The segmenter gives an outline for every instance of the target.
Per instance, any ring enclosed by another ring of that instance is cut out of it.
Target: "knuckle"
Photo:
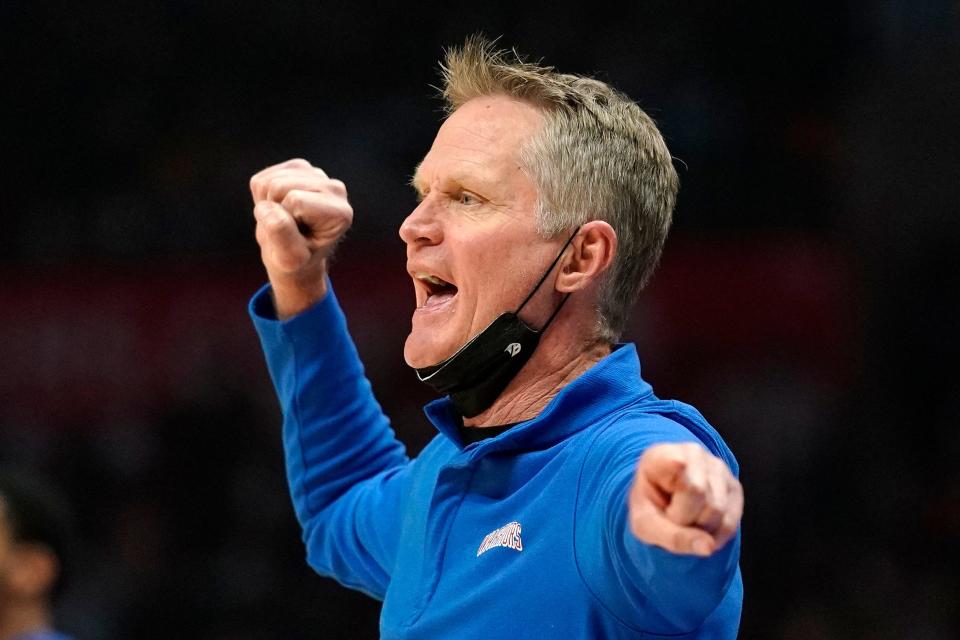
[[[705,503],[707,507],[716,510],[721,510],[725,509],[728,503],[725,495],[714,487],[711,487],[711,489],[707,494],[705,498]]]
[[[266,199],[275,201],[280,192],[280,186],[276,180],[270,180],[265,188],[266,194]]]
[[[333,202],[325,201],[323,209],[324,217],[335,223],[348,224],[352,221],[353,215],[352,207],[344,203],[336,201]]]
[[[738,513],[742,513],[745,500],[742,488],[739,484],[733,487],[728,492],[728,501],[731,506],[732,504],[732,510]]]
[[[723,505],[716,500],[709,496],[706,496],[702,504],[702,512],[707,516],[719,518],[724,512]]]
[[[725,505],[716,500],[708,498],[705,503],[703,511],[707,519],[714,521],[718,521],[726,512]]]
[[[728,535],[732,535],[738,529],[740,520],[739,516],[733,513],[727,513],[722,517],[720,530]]]
[[[277,215],[267,218],[263,223],[265,232],[269,235],[275,236],[281,234],[286,230],[290,223],[290,222],[286,217]]]
[[[692,478],[688,478],[685,483],[686,492],[696,499],[705,499],[707,496],[707,483],[704,478],[697,477]]]
[[[728,482],[737,482],[735,477],[725,462],[721,459],[716,457],[711,457],[711,469],[713,473],[723,478]]]
[[[739,497],[742,501],[744,493],[742,485],[739,480],[732,476],[732,473],[729,482],[729,492],[734,495]]]
[[[740,521],[740,514],[735,511],[728,511],[724,513],[722,520],[722,526],[735,530],[738,526]]]
[[[281,205],[288,209],[298,209],[302,207],[304,203],[304,196],[302,192],[298,190],[290,190],[285,196]]]
[[[715,509],[706,509],[703,513],[700,519],[699,519],[705,529],[711,531],[717,531],[722,529],[723,525],[723,512]]]

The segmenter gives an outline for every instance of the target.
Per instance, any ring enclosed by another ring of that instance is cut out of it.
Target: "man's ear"
[[[14,550],[8,578],[8,584],[10,589],[22,597],[35,598],[48,596],[57,578],[60,569],[59,562],[55,554],[46,545],[30,543],[18,543]]]
[[[601,275],[610,267],[617,251],[617,234],[607,222],[595,220],[581,226],[576,238],[571,242],[571,249],[563,261],[556,283],[556,289],[561,292],[571,292],[584,289],[599,281]]]

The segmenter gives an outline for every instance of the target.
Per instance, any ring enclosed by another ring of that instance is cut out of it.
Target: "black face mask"
[[[579,230],[579,226],[565,244],[553,262],[516,311],[503,313],[450,357],[435,365],[416,369],[418,378],[439,393],[450,396],[456,410],[464,417],[472,417],[478,415],[492,404],[532,355],[543,334],[569,297],[569,292],[563,299],[540,330],[534,330],[517,316],[547,278]]]

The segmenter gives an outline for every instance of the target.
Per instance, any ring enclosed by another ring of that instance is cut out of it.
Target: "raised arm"
[[[394,534],[399,524],[399,511],[405,489],[407,458],[374,397],[326,274],[326,261],[353,216],[342,184],[300,159],[266,169],[251,180],[257,223],[257,238],[271,284],[253,298],[250,309],[283,411],[283,437],[287,474],[296,514],[302,528],[309,564],[321,573],[379,598],[385,592],[392,563]]]

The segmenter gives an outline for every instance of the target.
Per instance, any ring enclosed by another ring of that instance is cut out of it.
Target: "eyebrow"
[[[420,174],[420,168],[422,164],[422,161],[416,165],[413,173],[410,177],[408,181],[408,185],[415,189],[418,193],[422,193],[421,185],[422,181]]]
[[[496,181],[487,175],[471,175],[467,173],[452,171],[447,175],[443,181],[445,185],[454,185],[458,188],[464,189],[489,196],[490,190],[494,188]],[[429,185],[420,172],[423,162],[422,160],[415,168],[414,173],[406,183],[416,191],[418,195],[423,196]],[[480,184],[475,183],[479,180]]]

